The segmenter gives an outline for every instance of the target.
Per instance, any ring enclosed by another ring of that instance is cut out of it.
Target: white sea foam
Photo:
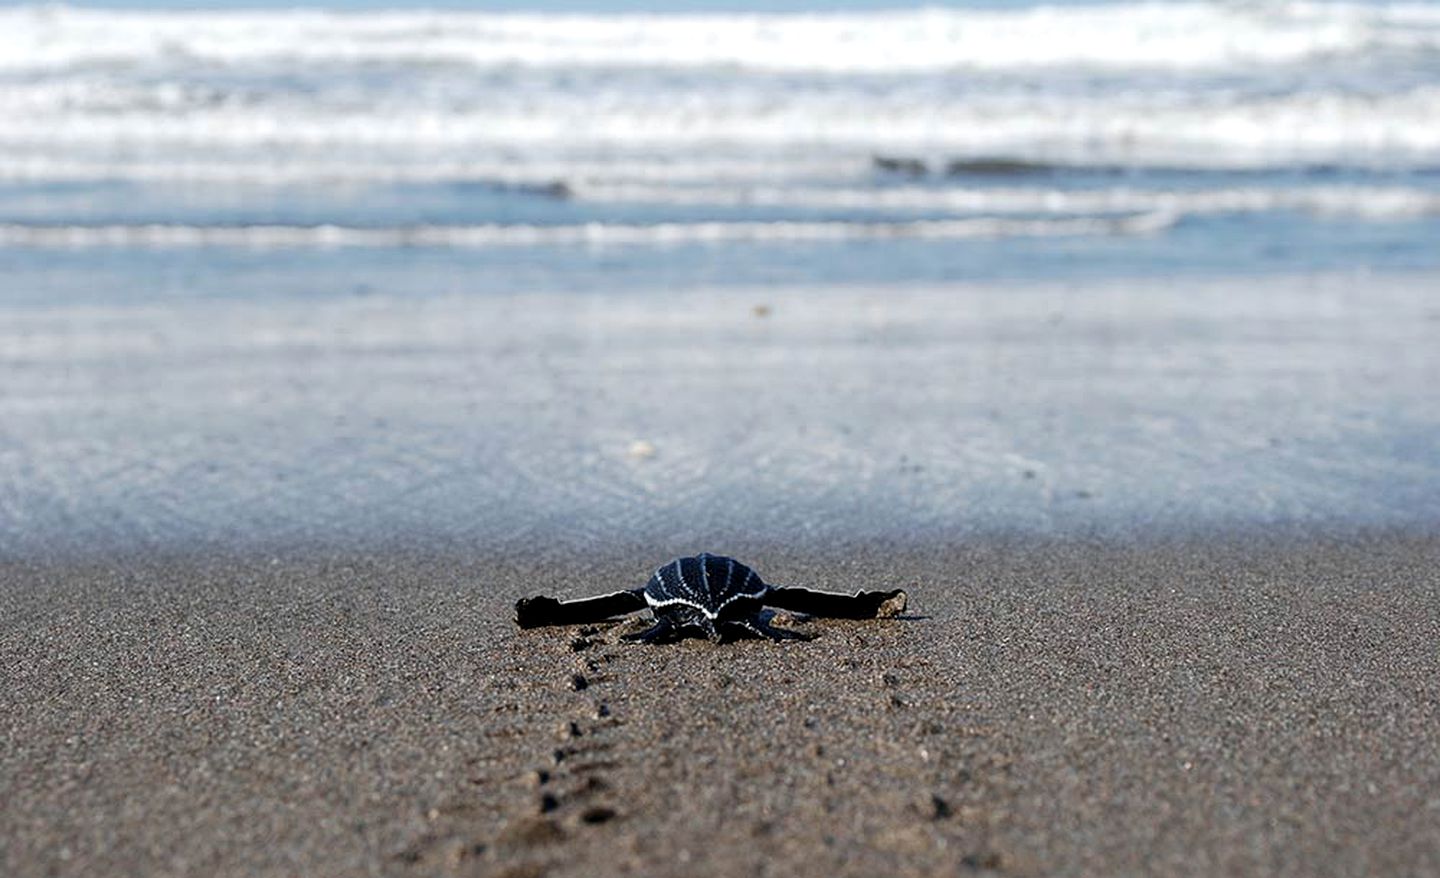
[[[1215,105],[1202,96],[1190,99],[1133,95],[1094,99],[978,99],[974,101],[898,102],[853,95],[846,101],[815,101],[806,94],[761,96],[745,105],[658,105],[636,96],[608,105],[587,105],[574,95],[542,97],[525,106],[448,111],[434,107],[353,109],[279,102],[174,112],[134,107],[114,112],[57,101],[49,108],[24,110],[0,94],[0,178],[63,178],[67,168],[81,176],[152,177],[163,172],[172,178],[292,178],[314,163],[336,166],[341,177],[435,177],[440,169],[464,176],[467,167],[569,162],[596,166],[608,157],[673,164],[749,153],[751,161],[841,163],[888,151],[934,155],[1013,155],[1058,163],[1207,167],[1278,167],[1309,163],[1404,167],[1440,165],[1440,85],[1387,95],[1295,94]]]
[[[725,156],[699,155],[682,157],[618,156],[609,160],[597,157],[526,156],[475,158],[441,158],[423,162],[383,156],[348,157],[285,153],[266,157],[201,155],[174,156],[168,159],[117,155],[102,157],[54,155],[35,150],[0,157],[0,182],[86,182],[117,181],[248,184],[264,186],[311,183],[480,183],[501,186],[541,188],[580,182],[674,184],[752,184],[769,180],[790,182],[861,177],[869,173],[874,162],[865,154],[825,156]]]
[[[1440,162],[1440,84],[1375,95],[1322,91],[1218,100],[1213,94],[1119,93],[1076,98],[1050,94],[919,95],[858,90],[820,95],[801,90],[722,94],[701,91],[672,103],[640,91],[604,96],[568,91],[499,98],[487,103],[359,102],[342,94],[301,99],[287,94],[173,107],[102,82],[84,85],[0,86],[0,177],[23,178],[73,166],[109,166],[118,177],[155,173],[155,168],[226,168],[238,179],[263,175],[278,165],[324,161],[374,167],[381,178],[408,167],[427,175],[431,165],[570,160],[587,163],[644,156],[655,162],[689,161],[703,155],[831,162],[891,151],[944,155],[1012,155],[1056,162],[1209,167],[1278,166],[1301,163],[1432,165]]]
[[[602,185],[576,185],[571,197],[602,202],[671,205],[710,205],[874,211],[917,211],[953,213],[1083,215],[1130,213],[1193,215],[1220,213],[1257,213],[1284,210],[1323,216],[1352,216],[1382,219],[1440,215],[1440,192],[1400,186],[1361,186],[1251,187],[1188,191],[1135,188],[1079,189],[999,187],[953,188],[902,186],[880,188],[685,186],[636,184]]]
[[[0,180],[159,179],[253,182],[534,178],[533,167],[552,165],[554,179],[617,181],[622,163],[677,167],[746,162],[804,176],[804,165],[861,167],[870,153],[1001,155],[1053,162],[1204,167],[1279,167],[1308,163],[1406,168],[1440,163],[1440,6],[1342,3],[1152,3],[1007,10],[928,10],[816,15],[532,15],[465,12],[128,12],[26,7],[0,10]]]
[[[734,68],[746,70],[888,73],[962,69],[1006,69],[1080,65],[1098,68],[1207,68],[1372,58],[1379,52],[1440,52],[1440,10],[1429,4],[1141,2],[1099,6],[1044,7],[1015,10],[921,10],[847,14],[553,15],[405,11],[349,13],[312,11],[181,12],[116,12],[50,6],[0,10],[0,70],[43,71],[99,65],[176,64],[455,64],[468,66]]]
[[[1115,218],[1024,219],[986,218],[897,222],[764,222],[758,221],[633,224],[594,223],[550,226],[485,224],[466,226],[349,227],[334,225],[269,225],[217,226],[166,224],[48,226],[0,223],[0,246],[63,248],[128,247],[182,248],[199,247],[233,247],[265,249],[335,247],[372,248],[417,247],[456,248],[562,245],[668,245],[694,243],[840,241],[862,239],[978,239],[1011,237],[1132,236],[1160,232],[1174,222],[1174,216],[1159,213]]]

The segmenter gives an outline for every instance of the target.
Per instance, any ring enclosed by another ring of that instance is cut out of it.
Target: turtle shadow
[[[738,626],[729,627],[719,645],[750,641],[791,642],[809,642],[826,636],[827,622],[853,622],[862,620],[835,619],[788,610],[765,608],[758,613],[759,630]],[[609,642],[629,645],[644,642],[634,639],[633,635],[643,633],[655,623],[647,615],[635,615],[606,621],[589,627],[593,634],[602,636]],[[656,646],[674,646],[709,642],[705,636],[697,633],[688,633],[682,636],[657,640],[646,644]],[[886,617],[883,621],[915,622],[933,620],[931,614],[903,613]]]

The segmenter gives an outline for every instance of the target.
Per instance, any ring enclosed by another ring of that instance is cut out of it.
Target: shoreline
[[[17,557],[329,545],[360,552],[371,542],[521,550],[557,538],[571,551],[618,544],[683,553],[694,534],[745,545],[759,535],[811,544],[855,538],[957,540],[1013,531],[1044,539],[1088,533],[1109,540],[1191,530],[1280,529],[1289,532],[1428,527],[1440,520],[1435,328],[1440,320],[1425,274],[1013,285],[743,288],[651,293],[376,296],[277,302],[181,301],[158,305],[8,310],[0,329],[0,365],[10,377],[0,399],[11,478],[0,486],[0,556]]]
[[[1411,874],[1440,867],[1433,826],[1440,746],[1432,732],[1440,707],[1440,659],[1433,647],[1440,603],[1440,538],[1420,531],[1275,541],[1235,534],[1161,544],[1052,540],[852,545],[839,559],[826,545],[770,543],[742,556],[769,579],[838,588],[908,587],[912,606],[900,621],[801,623],[819,638],[810,642],[622,646],[608,629],[516,631],[508,607],[521,594],[589,593],[627,581],[652,560],[618,549],[562,561],[538,545],[532,554],[323,553],[1,566],[7,743],[0,768],[5,872],[16,876],[123,873],[466,875],[677,874],[1194,874]]]

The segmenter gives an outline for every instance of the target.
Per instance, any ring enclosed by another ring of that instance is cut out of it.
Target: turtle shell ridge
[[[721,618],[727,608],[739,602],[763,598],[769,588],[750,567],[732,558],[701,553],[697,556],[678,558],[658,568],[647,583],[644,592],[646,602],[653,609],[683,605],[695,608],[711,620]]]

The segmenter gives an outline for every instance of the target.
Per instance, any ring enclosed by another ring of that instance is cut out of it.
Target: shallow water
[[[505,12],[482,7],[416,12],[373,8],[146,10],[0,7],[0,253],[15,296],[68,297],[78,290],[46,283],[46,271],[84,274],[84,290],[175,288],[167,279],[186,272],[186,294],[253,294],[188,266],[228,260],[287,273],[301,250],[307,287],[334,288],[330,272],[359,258],[404,276],[411,261],[473,274],[477,292],[523,287],[626,289],[655,276],[667,285],[856,280],[867,282],[1437,268],[1440,251],[1440,8],[1430,4],[1284,3],[1253,5],[1194,2],[815,10],[645,13],[624,2],[585,11]]]

